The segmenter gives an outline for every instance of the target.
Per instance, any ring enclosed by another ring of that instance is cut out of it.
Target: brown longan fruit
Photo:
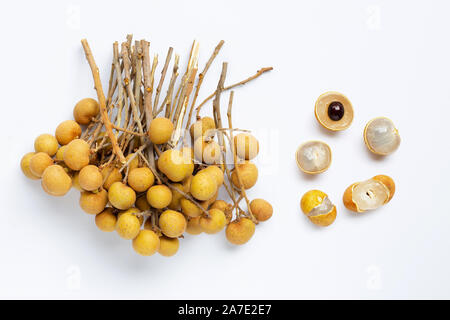
[[[65,164],[71,169],[77,171],[81,170],[84,167],[89,164],[90,159],[90,149],[89,144],[85,141],[81,139],[75,139],[68,143],[63,155]]]
[[[200,219],[200,225],[202,229],[205,233],[212,234],[214,234],[220,232],[225,226],[227,222],[226,219],[224,212],[218,209],[210,209],[208,212],[209,216],[204,215]]]
[[[72,186],[77,190],[81,192],[84,191],[81,187],[79,183],[79,178],[78,180],[79,174],[79,172],[74,172],[72,176]]]
[[[153,231],[149,230],[140,230],[137,236],[133,239],[132,244],[134,250],[139,254],[145,256],[150,256],[157,252],[160,247],[160,239],[157,234]]]
[[[168,257],[172,256],[176,254],[179,248],[179,239],[177,238],[170,238],[163,236],[162,235],[159,239],[160,241],[160,245],[158,251],[158,253],[162,255],[163,256]]]
[[[72,179],[60,165],[51,165],[46,168],[43,173],[42,178],[41,184],[44,191],[51,195],[56,196],[62,196],[66,194],[70,190],[72,183]]]
[[[201,216],[193,218],[190,218],[187,224],[186,232],[193,235],[197,235],[202,233],[203,231],[202,227],[201,229],[200,222]]]
[[[40,177],[32,173],[30,167],[30,162],[31,158],[35,155],[35,152],[29,152],[22,157],[21,162],[21,169],[25,176],[30,179],[35,180],[39,179]]]
[[[193,197],[201,201],[207,200],[211,198],[216,194],[217,190],[217,184],[215,179],[209,174],[204,172],[200,172],[195,175],[192,179],[190,188],[190,192]]]
[[[149,137],[152,143],[157,144],[163,144],[169,141],[171,137],[174,127],[173,123],[168,119],[163,117],[159,118],[156,118],[152,120],[149,127],[148,132]]]
[[[104,181],[103,188],[107,189],[108,190],[113,183],[116,182],[121,182],[123,177],[122,174],[118,168],[117,169],[114,165],[110,165],[101,169],[101,173]]]
[[[81,188],[87,191],[92,191],[96,190],[102,186],[103,181],[103,177],[100,171],[97,166],[92,165],[88,165],[84,167],[79,171],[78,180],[79,184]]]
[[[249,189],[255,185],[257,181],[258,175],[258,170],[256,166],[252,163],[248,161],[243,162],[245,163],[238,164],[239,173],[244,187],[245,189]],[[231,173],[231,176],[233,184],[238,188],[240,188],[240,185],[236,170],[236,168],[234,168]]]
[[[241,245],[247,243],[252,237],[255,231],[255,225],[250,219],[246,218],[242,218],[233,221],[226,227],[226,237],[229,242],[236,245]]]
[[[94,192],[85,191],[81,192],[79,202],[80,206],[86,213],[91,214],[97,214],[103,211],[106,206],[108,202],[108,195],[106,191],[102,189],[98,192],[94,193]]]
[[[206,172],[212,176],[216,181],[218,187],[219,187],[223,184],[224,180],[224,173],[218,166],[212,165],[200,171],[202,172]]]
[[[111,204],[117,209],[124,210],[128,209],[133,206],[136,200],[136,194],[134,190],[121,182],[116,182],[111,185],[108,191],[108,198]]]
[[[141,227],[144,223],[144,217],[141,213],[141,210],[137,208],[133,207],[132,207],[128,209],[119,213],[118,212],[118,217],[119,217],[123,214],[127,213],[135,215],[138,219]]]
[[[59,147],[58,150],[55,156],[55,159],[62,162],[63,160],[64,162],[64,153],[67,147],[66,145]]]
[[[55,155],[58,149],[58,142],[55,137],[49,134],[41,134],[35,139],[34,146],[36,152],[42,152],[46,153],[50,156],[51,156]]]
[[[216,128],[215,125],[214,119],[210,117],[203,117],[203,118],[197,121],[191,125],[190,130],[191,138],[194,140],[204,135],[208,130],[212,130]]]
[[[217,200],[211,205],[210,209],[217,209],[221,210],[225,214],[227,222],[228,223],[231,221],[232,217],[232,210],[233,206],[225,201],[223,200]]]
[[[191,153],[186,150],[182,151],[174,149],[170,149],[163,152],[157,161],[158,169],[168,177],[171,181],[175,182],[179,182],[191,175],[194,169],[194,165],[191,157]]]
[[[143,195],[138,198],[135,203],[136,206],[139,210],[144,211],[150,210],[150,205],[147,200],[145,195]]]
[[[38,152],[33,155],[30,159],[29,166],[29,168],[32,174],[38,177],[42,177],[43,173],[46,168],[54,163],[53,160],[47,153],[43,152]]]
[[[215,164],[220,163],[221,157],[221,149],[219,144],[214,140],[208,140],[204,137],[199,137],[194,143],[194,153],[195,157],[198,161],[203,162],[207,164]]]
[[[149,188],[146,195],[148,203],[149,203],[151,207],[159,209],[165,208],[166,207],[171,203],[172,199],[172,193],[169,187],[168,187],[164,185],[156,185]]]
[[[131,188],[138,192],[143,192],[148,190],[154,183],[155,178],[151,170],[147,167],[143,167],[139,168],[136,168],[130,171],[129,172],[128,179],[128,183]]]
[[[259,222],[268,220],[272,216],[273,212],[273,208],[271,204],[265,200],[263,199],[255,199],[250,202],[250,208],[253,215]]]
[[[183,195],[179,192],[176,190],[184,191],[183,185],[179,183],[175,183],[171,185],[175,188],[172,188],[171,190],[172,194],[172,198],[171,202],[168,206],[168,208],[176,211],[179,210],[181,205],[180,202],[183,197]]]
[[[119,236],[125,239],[129,240],[133,239],[138,235],[140,228],[141,225],[139,220],[134,214],[128,213],[124,213],[118,216],[116,225],[115,229]]]
[[[134,157],[128,165],[128,168],[129,172],[130,172],[135,169],[139,167],[139,160],[137,156],[135,156],[133,155],[136,155],[133,153],[131,153],[127,155],[125,159],[126,159],[127,163],[133,156],[134,156]]]
[[[82,132],[80,125],[76,122],[72,120],[66,120],[59,124],[55,131],[55,136],[60,145],[65,145],[72,141],[72,140],[76,139],[80,137]]]
[[[90,123],[92,118],[96,116],[99,112],[100,110],[98,102],[94,99],[90,98],[86,98],[81,100],[75,105],[73,112],[73,115],[76,122],[83,125],[86,125]]]
[[[183,213],[188,216],[193,218],[196,217],[200,216],[202,214],[202,210],[198,207],[191,201],[187,199],[183,198],[180,201],[181,209],[182,213]]]
[[[171,238],[176,238],[182,235],[186,229],[187,224],[186,219],[182,213],[170,209],[165,211],[160,215],[159,220],[159,226],[163,234]]]
[[[259,143],[257,139],[253,135],[246,133],[240,133],[234,137],[234,145],[236,152],[237,156],[242,159],[250,160],[256,157],[259,151]]]
[[[117,217],[114,213],[113,208],[109,207],[108,207],[100,213],[95,216],[95,223],[98,228],[102,231],[107,232],[111,232],[115,230],[115,226],[117,221]]]

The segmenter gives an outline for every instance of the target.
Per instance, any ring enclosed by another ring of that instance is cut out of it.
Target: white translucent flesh
[[[322,200],[324,201],[319,205],[313,208],[307,215],[308,216],[315,216],[327,214],[332,210],[334,206],[332,202],[330,201],[328,197],[326,197]]]
[[[389,154],[395,151],[399,147],[400,141],[400,137],[392,121],[386,118],[377,118],[372,121],[368,126],[366,132],[366,138],[369,145],[371,149],[378,153],[385,154]]]
[[[301,148],[298,153],[298,161],[300,165],[305,171],[312,172],[317,172],[321,171],[325,169],[329,166],[331,160],[331,156],[329,148],[323,143],[315,141],[311,141],[304,144]]]
[[[388,198],[388,191],[386,187],[378,181],[374,180],[368,180],[357,184],[354,188],[352,194],[352,198],[353,202],[357,205],[358,209],[362,211],[373,210],[385,204]]]

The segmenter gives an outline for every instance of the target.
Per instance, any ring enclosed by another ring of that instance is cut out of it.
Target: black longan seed
[[[328,115],[330,119],[334,121],[338,121],[342,119],[344,115],[344,107],[342,103],[338,101],[331,102],[328,108]]]

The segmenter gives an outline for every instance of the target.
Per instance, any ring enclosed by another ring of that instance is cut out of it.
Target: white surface
[[[270,1],[98,1],[13,1],[1,10],[2,46],[1,55],[2,67],[2,183],[0,290],[1,298],[308,298],[450,298],[450,211],[448,201],[450,170],[448,142],[448,123],[450,115],[450,48],[448,39],[450,2],[441,1]],[[79,98],[95,96],[91,75],[79,42],[84,37],[88,38],[105,80],[109,73],[112,41],[124,39],[127,32],[151,40],[151,53],[158,52],[162,61],[170,44],[182,57],[183,66],[193,38],[201,43],[201,67],[219,39],[227,41],[205,82],[201,97],[208,95],[216,85],[222,61],[229,61],[228,84],[245,78],[261,67],[272,65],[276,70],[235,92],[235,126],[252,129],[259,135],[261,150],[260,180],[249,196],[265,198],[272,202],[276,212],[271,220],[258,226],[255,236],[245,247],[232,247],[227,244],[223,233],[213,236],[186,237],[177,256],[169,259],[157,255],[147,258],[136,255],[128,242],[96,229],[92,218],[78,208],[78,194],[73,190],[64,198],[52,198],[43,192],[38,182],[27,180],[19,170],[21,155],[33,149],[33,140],[40,133],[53,132],[59,122],[71,118],[72,107]],[[397,183],[397,192],[391,203],[380,210],[356,216],[344,209],[341,200],[344,189],[352,183],[379,173],[391,175]],[[354,124],[344,132],[332,134],[320,128],[313,115],[314,100],[327,89],[341,91],[349,97],[355,108]],[[397,126],[403,139],[399,151],[387,158],[375,158],[364,147],[362,133],[365,123],[375,116],[388,116]],[[329,143],[333,151],[333,164],[327,172],[317,177],[307,177],[299,172],[293,157],[300,142],[318,138]],[[338,206],[338,218],[330,228],[320,229],[311,224],[299,210],[300,195],[312,188],[324,189]]]

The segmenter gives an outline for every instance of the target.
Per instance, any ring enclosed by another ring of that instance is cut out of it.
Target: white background
[[[177,299],[237,298],[450,298],[450,237],[448,124],[450,119],[450,26],[448,1],[231,1],[10,1],[0,12],[2,76],[1,167],[0,298],[141,298]],[[261,148],[260,181],[249,193],[251,197],[262,197],[271,201],[275,210],[273,219],[259,225],[253,239],[245,246],[233,247],[227,243],[223,233],[213,236],[186,236],[175,258],[143,257],[136,255],[128,242],[114,234],[97,231],[93,217],[82,212],[78,205],[78,194],[74,189],[63,198],[52,198],[42,191],[39,182],[27,180],[20,171],[19,162],[23,154],[33,150],[33,140],[41,133],[53,133],[58,123],[71,117],[73,105],[80,99],[88,96],[95,97],[91,75],[80,45],[80,38],[88,38],[106,84],[110,65],[113,40],[123,41],[128,32],[151,41],[151,53],[159,53],[162,62],[169,46],[174,46],[184,66],[192,40],[197,39],[201,46],[201,68],[219,40],[224,39],[225,45],[206,79],[200,98],[208,96],[216,86],[222,61],[229,61],[228,85],[255,73],[258,68],[271,65],[276,70],[235,92],[235,126],[253,130],[258,134]],[[380,173],[391,175],[397,183],[397,192],[392,202],[377,211],[356,215],[344,209],[341,199],[347,185]],[[333,135],[320,128],[313,115],[314,100],[327,89],[344,92],[354,104],[355,120],[348,130]],[[396,153],[386,158],[373,157],[365,148],[362,137],[365,122],[376,116],[387,116],[394,121],[402,137],[402,144]],[[308,177],[299,172],[293,157],[299,143],[320,138],[331,145],[334,157],[331,169],[317,177]],[[315,228],[300,211],[299,202],[303,193],[312,188],[324,189],[338,208],[338,219],[328,228]]]

